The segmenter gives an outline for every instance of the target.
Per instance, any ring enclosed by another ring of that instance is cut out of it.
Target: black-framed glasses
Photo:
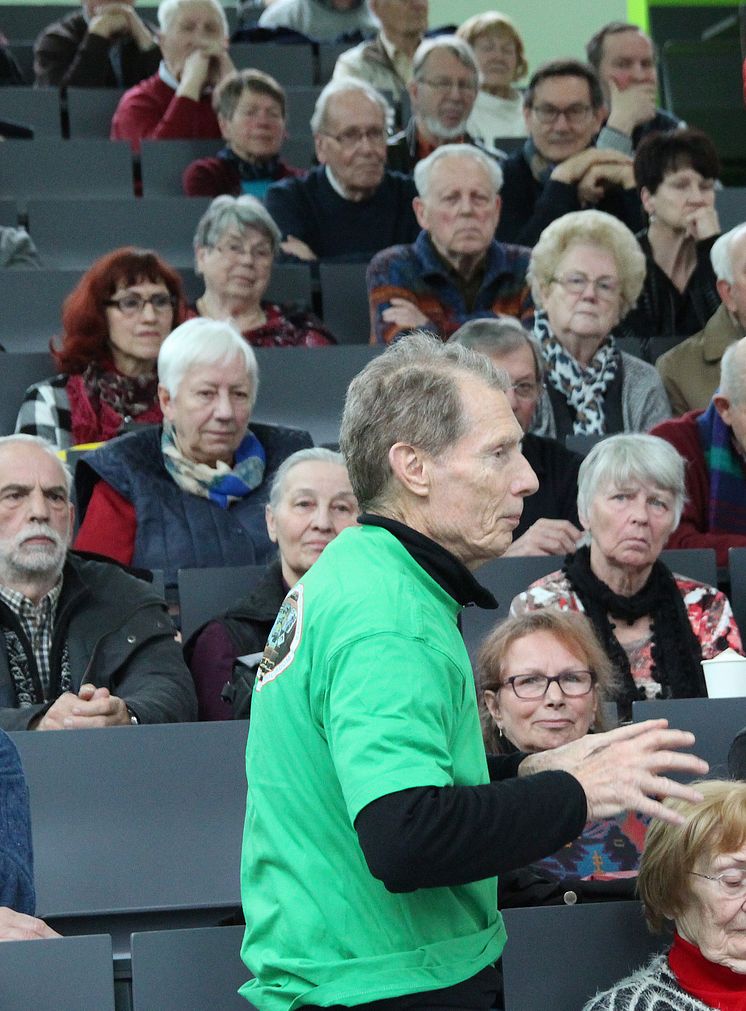
[[[325,131],[320,131],[326,136],[332,139],[346,150],[353,150],[366,141],[372,146],[385,144],[389,135],[384,127],[371,127],[367,129],[362,129],[355,127],[351,127],[337,134],[333,134]]]
[[[577,103],[563,108],[556,107],[550,104],[544,104],[532,106],[532,111],[542,125],[550,125],[556,122],[560,116],[564,116],[567,122],[573,125],[579,125],[585,122],[592,110],[592,105],[581,103]]]
[[[554,676],[548,676],[537,673],[530,673],[508,677],[500,687],[510,686],[517,697],[523,699],[538,699],[543,697],[547,692],[551,683],[557,683],[563,695],[570,697],[579,697],[588,694],[591,690],[595,681],[595,672],[588,670],[569,670]]]
[[[730,868],[716,875],[708,875],[700,872],[690,871],[690,874],[718,883],[725,894],[733,898],[746,898],[746,869]]]
[[[106,306],[117,308],[122,314],[129,317],[140,314],[144,309],[146,305],[150,304],[156,313],[172,312],[176,307],[177,301],[174,296],[164,293],[156,293],[146,299],[136,293],[130,293],[118,299],[111,299],[105,302]]]
[[[510,389],[512,389],[517,397],[522,400],[531,400],[536,399],[540,396],[541,392],[544,388],[544,382],[539,382],[523,381],[517,383],[511,384]]]

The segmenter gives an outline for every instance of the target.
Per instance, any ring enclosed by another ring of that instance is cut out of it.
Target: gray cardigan
[[[582,1011],[712,1011],[711,1006],[705,1004],[682,989],[669,967],[667,953],[656,957],[650,963],[605,992],[598,994],[585,1005]]]

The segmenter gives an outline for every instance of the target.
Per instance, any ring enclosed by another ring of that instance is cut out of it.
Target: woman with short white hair
[[[683,459],[670,444],[657,437],[643,434],[616,435],[595,445],[579,468],[578,514],[586,535],[586,543],[564,559],[563,568],[537,581],[512,601],[511,614],[548,608],[587,613],[621,681],[616,699],[627,716],[634,700],[659,697],[697,697],[707,695],[700,663],[730,647],[742,653],[741,639],[727,598],[715,588],[671,572],[659,557],[669,537],[678,524],[685,499]]]
[[[212,90],[235,69],[228,54],[229,33],[225,12],[219,0],[162,0],[158,8],[162,60],[158,72],[142,81],[123,95],[112,119],[111,139],[130,140],[137,149],[142,139],[220,139],[221,133],[212,104]]]
[[[178,568],[266,563],[274,553],[264,525],[264,510],[273,473],[289,454],[312,443],[307,432],[249,423],[258,388],[257,364],[252,349],[230,323],[196,318],[180,326],[164,341],[158,357],[159,397],[165,424],[129,434],[83,456],[76,469],[77,502],[83,518],[75,544],[80,549],[95,552],[138,567],[164,570],[166,585],[175,585]]]

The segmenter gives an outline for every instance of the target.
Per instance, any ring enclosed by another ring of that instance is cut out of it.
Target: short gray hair
[[[341,426],[340,447],[346,461],[352,487],[361,509],[380,507],[391,495],[391,471],[388,458],[390,448],[397,442],[404,442],[420,448],[432,456],[442,454],[466,433],[468,423],[458,383],[465,375],[477,376],[490,388],[505,392],[509,386],[509,377],[486,357],[457,344],[444,344],[438,337],[423,331],[416,331],[403,338],[369,363],[352,381],[348,389]]]
[[[59,456],[59,450],[48,441],[38,436],[24,433],[16,433],[0,437],[0,451],[5,447],[13,444],[34,445],[41,449],[59,465],[62,474],[64,485],[69,499],[72,487],[72,475],[66,464]]]
[[[734,276],[732,260],[732,249],[733,243],[746,236],[746,223],[741,223],[719,237],[712,246],[710,254],[711,263],[717,279],[722,280],[730,284],[734,284]]]
[[[541,380],[545,370],[545,364],[541,349],[536,339],[524,329],[514,317],[501,316],[469,320],[456,330],[449,339],[447,343],[457,343],[472,350],[488,355],[502,357],[527,345],[533,355],[537,380]]]
[[[157,15],[159,26],[162,32],[167,32],[180,7],[190,4],[201,4],[213,7],[219,15],[223,28],[225,38],[227,39],[230,33],[226,15],[222,4],[217,0],[161,0],[157,10]]]
[[[434,167],[440,160],[450,157],[470,158],[480,164],[487,171],[496,194],[500,192],[503,181],[503,172],[496,160],[481,149],[469,144],[455,143],[440,145],[425,158],[417,162],[413,175],[416,188],[420,197],[426,199],[431,174]]]
[[[362,94],[379,107],[383,116],[384,125],[388,126],[390,115],[390,109],[385,97],[371,85],[361,80],[353,80],[343,79],[330,81],[322,90],[317,99],[314,110],[310,120],[310,128],[313,135],[322,133],[326,125],[329,101],[337,95],[357,92]]]
[[[255,197],[248,195],[236,197],[222,195],[213,199],[198,223],[194,239],[194,247],[212,247],[221,240],[224,234],[232,228],[240,232],[247,228],[254,228],[266,236],[272,244],[273,254],[277,253],[282,238],[280,230],[262,203]]]
[[[472,71],[477,86],[479,85],[481,76],[477,60],[472,47],[466,40],[455,35],[443,35],[427,39],[420,43],[413,57],[413,79],[418,82],[423,78],[425,65],[430,54],[436,50],[445,50],[455,57],[463,66]]]
[[[645,257],[634,235],[627,226],[611,215],[601,211],[590,209],[566,213],[548,225],[542,232],[532,252],[527,276],[531,284],[533,298],[537,308],[542,306],[542,289],[550,284],[555,275],[558,262],[570,247],[583,243],[597,245],[610,253],[616,262],[621,289],[620,319],[624,317],[636,303],[643,286],[646,272]]]
[[[677,528],[686,498],[685,483],[685,462],[679,453],[670,443],[659,437],[641,433],[623,433],[606,438],[596,444],[585,457],[579,469],[577,503],[579,516],[587,521],[592,503],[601,490],[609,486],[624,487],[631,482],[647,483],[671,493],[674,499],[673,507],[674,521],[671,530]]]
[[[253,349],[231,322],[202,317],[189,320],[174,329],[163,342],[159,351],[157,368],[159,382],[173,398],[177,393],[186,372],[195,365],[226,364],[236,357],[242,357],[251,385],[251,405],[253,409],[258,389],[258,366]]]
[[[270,487],[269,496],[269,506],[274,512],[279,508],[285,489],[285,482],[290,472],[298,465],[309,462],[317,462],[337,465],[346,469],[345,461],[341,453],[324,447],[311,447],[296,451],[284,460],[276,471]]]
[[[720,363],[720,383],[718,392],[729,400],[732,405],[738,405],[746,401],[746,338],[743,338],[729,345],[725,351]]]

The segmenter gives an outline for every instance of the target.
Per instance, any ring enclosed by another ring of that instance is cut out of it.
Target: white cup
[[[742,697],[746,696],[746,658],[729,648],[710,660],[702,660],[702,666],[709,698],[719,698]]]

